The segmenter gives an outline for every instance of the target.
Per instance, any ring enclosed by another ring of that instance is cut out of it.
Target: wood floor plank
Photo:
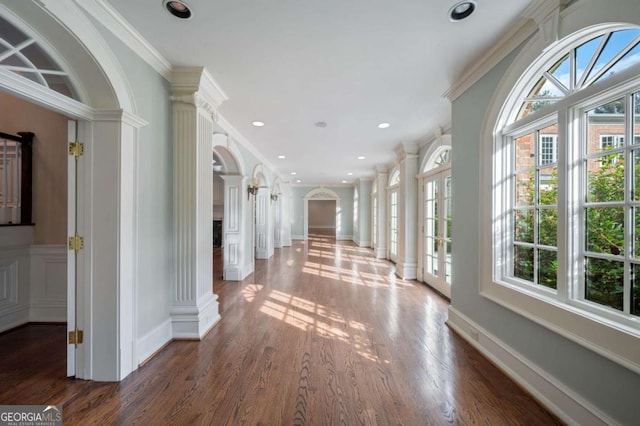
[[[447,301],[423,284],[396,278],[392,263],[372,257],[371,251],[312,232],[310,240],[277,250],[272,259],[256,261],[256,271],[243,282],[224,282],[216,272],[213,289],[219,296],[222,319],[201,342],[175,341],[121,383],[98,383],[64,378],[66,326],[30,325],[0,335],[0,404],[64,404],[65,424],[218,425],[434,425],[478,424],[497,425],[562,424],[474,349],[446,327]],[[220,271],[220,249],[214,253],[215,271]]]

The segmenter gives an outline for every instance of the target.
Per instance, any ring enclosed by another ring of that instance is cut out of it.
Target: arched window
[[[0,69],[5,69],[71,98],[78,99],[66,72],[52,58],[47,52],[45,48],[32,37],[7,20],[0,16]]]
[[[578,309],[588,315],[639,330],[640,302],[640,151],[640,28],[610,26],[596,30],[592,28],[567,37],[546,52],[525,72],[506,101],[495,132],[493,177],[494,197],[493,211],[494,281],[522,288],[529,292]]]
[[[400,175],[399,170],[395,169],[392,173],[389,179],[389,186],[391,186],[398,185],[400,182]]]

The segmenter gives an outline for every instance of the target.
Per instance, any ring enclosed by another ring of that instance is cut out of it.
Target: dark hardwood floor
[[[320,235],[312,235],[307,244],[296,240],[291,248],[279,249],[270,261],[256,261],[256,272],[242,283],[220,280],[220,250],[214,251],[215,271],[214,292],[219,295],[222,319],[201,342],[175,341],[121,383],[96,383],[65,378],[65,326],[31,325],[0,335],[0,404],[64,404],[64,424],[221,425],[401,425],[481,424],[486,425],[544,425],[561,423],[445,325],[448,302],[423,284],[396,279],[391,263],[374,259],[370,251]]]

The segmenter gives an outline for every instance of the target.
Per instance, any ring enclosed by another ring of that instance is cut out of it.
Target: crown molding
[[[523,18],[507,32],[479,59],[470,67],[468,72],[455,79],[456,83],[449,88],[442,96],[448,99],[452,102],[467,90],[516,48],[533,34],[535,33],[538,28],[536,24],[531,19]]]
[[[157,72],[167,80],[171,79],[172,64],[156,49],[121,15],[105,0],[73,0],[92,17],[99,22]]]
[[[93,112],[93,121],[110,122],[121,122],[136,128],[141,128],[147,126],[149,122],[131,113],[121,109],[95,109]]]

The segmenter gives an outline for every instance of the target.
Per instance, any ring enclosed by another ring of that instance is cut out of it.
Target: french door
[[[397,260],[398,244],[398,188],[390,189],[389,198],[389,258],[394,264]]]
[[[425,282],[449,298],[451,290],[451,250],[452,246],[451,235],[452,224],[451,219],[451,173],[450,169],[428,177],[424,181],[424,193],[423,252],[423,277]]]

